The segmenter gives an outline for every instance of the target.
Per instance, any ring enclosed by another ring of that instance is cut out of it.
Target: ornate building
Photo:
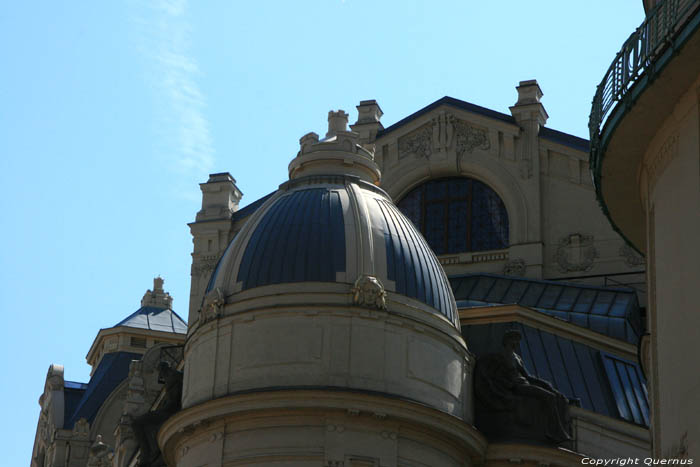
[[[654,456],[696,458],[700,455],[700,377],[696,358],[687,358],[696,347],[700,322],[696,288],[700,280],[700,256],[697,241],[700,229],[700,0],[646,0],[644,4],[647,14],[645,21],[626,41],[605,75],[594,97],[590,121],[591,137],[591,161],[597,196],[608,218],[634,249],[644,254],[649,263],[648,285],[649,295],[648,334],[642,342],[644,368],[650,379]]]
[[[535,81],[520,82],[517,102],[507,115],[446,96],[385,129],[381,122],[382,111],[376,101],[361,101],[354,125],[344,111],[330,112],[326,136],[310,133],[300,138],[300,150],[289,164],[289,179],[274,192],[238,210],[242,195],[229,173],[214,174],[202,185],[203,206],[190,226],[194,244],[187,335],[158,282],[148,297],[159,297],[159,313],[142,309],[114,328],[100,331],[87,359],[96,369],[88,385],[63,381],[55,364],[48,373],[32,466],[238,465],[363,466],[580,465],[582,457],[646,457],[649,452],[649,410],[645,378],[637,362],[637,343],[644,330],[644,263],[611,228],[598,207],[588,173],[588,141],[547,128],[541,90]],[[151,316],[168,312],[173,328],[153,328]],[[145,336],[145,347],[133,348],[132,337]],[[91,389],[108,377],[111,384],[99,391]],[[123,361],[113,373],[104,362]]]

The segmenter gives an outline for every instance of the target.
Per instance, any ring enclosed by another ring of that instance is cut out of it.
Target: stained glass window
[[[444,178],[430,181],[419,186],[407,194],[398,204],[399,209],[410,219],[423,234],[431,247],[437,255],[453,253],[500,249],[508,247],[509,230],[507,213],[504,204],[495,191],[480,181],[468,178]]]

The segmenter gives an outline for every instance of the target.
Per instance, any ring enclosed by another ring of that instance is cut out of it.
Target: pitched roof
[[[464,110],[515,125],[515,119],[510,115],[499,112],[483,107],[464,101],[447,96],[442,98],[413,113],[390,126],[378,132],[377,137],[378,139],[393,131],[403,126],[421,116],[428,113],[434,109],[442,105],[448,105],[459,109]]]
[[[642,331],[640,310],[635,291],[628,289],[616,289],[550,281],[520,278],[487,274],[470,274],[450,277],[450,281],[458,308],[479,307],[495,304],[516,304],[535,309],[546,314],[635,345]]]
[[[75,386],[80,386],[80,388],[71,388],[69,400],[65,408],[64,428],[72,429],[76,421],[83,417],[92,423],[103,403],[119,384],[127,377],[131,360],[141,360],[142,355],[128,352],[116,352],[105,355],[87,385],[79,383],[74,383]]]
[[[232,218],[232,222],[242,219],[250,215],[256,211],[268,198],[272,196],[276,192],[272,192],[264,196],[233,213]]]
[[[135,312],[115,325],[114,327],[121,326],[182,334],[187,333],[187,325],[185,321],[176,314],[173,310],[154,307],[145,306],[140,308]]]
[[[445,96],[382,130],[378,132],[377,138],[380,138],[390,133],[423,115],[442,105],[446,105],[510,124],[518,125],[513,116],[499,112],[464,101],[447,96]],[[542,127],[539,132],[539,136],[545,139],[586,152],[589,152],[589,141],[579,137],[550,128]]]

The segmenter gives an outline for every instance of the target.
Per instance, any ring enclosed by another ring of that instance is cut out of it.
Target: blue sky
[[[137,309],[154,276],[161,275],[180,315],[187,317],[191,239],[186,223],[193,221],[201,199],[198,185],[212,172],[230,171],[244,194],[242,206],[274,190],[287,177],[286,166],[298,149],[298,139],[307,132],[325,133],[327,111],[340,108],[356,118],[355,106],[363,99],[377,99],[384,112],[385,127],[446,95],[506,113],[516,99],[515,87],[520,80],[537,78],[544,93],[543,102],[550,116],[547,126],[587,138],[587,119],[594,90],[624,40],[644,20],[641,0],[571,2],[553,1],[516,2],[335,0],[259,2],[160,0],[116,0],[109,2],[8,2],[0,13],[0,207],[4,215],[0,238],[0,309],[7,327],[0,345],[0,361],[5,383],[0,388],[7,423],[0,427],[5,465],[26,465],[30,458],[46,371],[51,363],[64,364],[66,379],[87,382],[90,372],[84,358],[99,328],[110,327]]]

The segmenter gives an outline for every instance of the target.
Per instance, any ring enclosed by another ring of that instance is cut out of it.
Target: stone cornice
[[[548,332],[567,338],[572,339],[592,347],[612,353],[632,361],[637,359],[635,346],[604,335],[588,329],[542,313],[536,310],[518,305],[504,305],[500,306],[489,306],[459,309],[461,326],[515,321]]]
[[[259,419],[264,416],[289,415],[300,417],[305,414],[314,415],[331,411],[356,415],[366,414],[412,425],[420,431],[426,431],[452,441],[464,448],[475,462],[483,460],[487,446],[487,441],[475,428],[456,417],[432,408],[410,401],[367,391],[338,390],[334,388],[313,388],[305,389],[291,388],[276,390],[232,395],[209,401],[182,411],[165,422],[158,433],[158,442],[168,465],[175,465],[174,454],[182,438],[196,436],[195,431],[204,431],[233,420],[237,423]]]

